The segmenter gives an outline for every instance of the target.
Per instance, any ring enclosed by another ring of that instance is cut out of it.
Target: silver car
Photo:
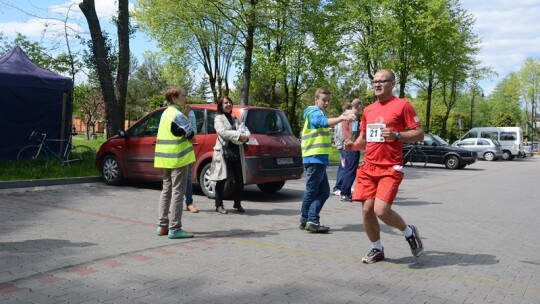
[[[488,161],[493,161],[502,158],[503,152],[502,147],[498,141],[490,139],[484,138],[466,138],[468,139],[458,140],[451,145],[477,151],[478,155],[478,158],[487,160]]]

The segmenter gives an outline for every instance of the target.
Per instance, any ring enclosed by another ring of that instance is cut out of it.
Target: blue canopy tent
[[[38,131],[47,134],[47,138],[67,139],[71,131],[72,109],[72,83],[71,78],[57,74],[42,68],[33,63],[20,47],[16,47],[0,57],[0,160],[16,159],[18,151],[24,146],[31,143],[29,138],[32,131]],[[62,144],[58,143],[58,150]]]

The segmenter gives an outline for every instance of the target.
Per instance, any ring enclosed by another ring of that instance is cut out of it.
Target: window
[[[516,132],[501,132],[500,135],[500,140],[506,140],[513,141],[517,139],[517,135]]]
[[[490,142],[484,139],[479,139],[477,143],[479,146],[484,145],[489,146],[490,144]]]
[[[498,132],[496,131],[483,131],[482,133],[481,131],[480,138],[496,139],[495,140],[499,139],[498,138]]]
[[[470,138],[463,140],[459,143],[458,142],[458,146],[466,146],[475,145],[476,141],[477,140],[473,138]]]
[[[202,109],[192,109],[193,113],[195,114],[196,124],[194,127],[195,127],[197,135],[203,133],[204,121],[204,110]]]
[[[469,132],[466,134],[465,135],[463,138],[465,139],[466,138],[476,138],[478,137],[478,133],[476,131],[472,131],[470,132]]]
[[[164,111],[160,111],[155,113],[154,114],[144,121],[142,121],[131,129],[131,136],[157,136],[159,125],[160,119]]]
[[[207,127],[206,125],[207,131],[206,129],[207,134],[215,134],[216,132],[214,124],[214,120],[218,112],[209,110],[206,113],[207,117],[206,120],[207,124]]]
[[[245,123],[248,128],[252,134],[275,134],[292,135],[292,131],[288,122],[285,116],[281,111],[260,109],[250,110],[247,114]]]

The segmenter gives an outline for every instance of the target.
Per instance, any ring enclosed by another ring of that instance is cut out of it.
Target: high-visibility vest
[[[155,151],[154,167],[159,168],[175,169],[183,167],[195,162],[195,155],[192,144],[185,136],[177,137],[171,131],[171,124],[176,114],[181,112],[174,107],[170,106],[163,112],[159,125]]]
[[[301,149],[302,147],[302,157],[317,155],[329,155],[331,152],[331,138],[330,133],[328,127],[320,127],[316,129],[309,129],[310,120],[309,122],[310,115],[314,110],[307,113],[306,116],[305,121],[302,132]]]

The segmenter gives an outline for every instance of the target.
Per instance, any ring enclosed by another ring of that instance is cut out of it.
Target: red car
[[[300,142],[293,134],[286,116],[282,111],[271,108],[235,105],[232,114],[246,125],[251,132],[251,136],[245,156],[245,184],[256,184],[262,191],[270,193],[279,191],[287,180],[302,178],[303,170]],[[96,165],[100,171],[105,182],[112,185],[119,185],[126,179],[134,179],[150,181],[162,181],[161,170],[154,168],[154,152],[158,127],[161,116],[165,108],[159,108],[146,115],[125,131],[120,131],[118,135],[111,137],[100,147],[96,157]],[[217,136],[214,126],[214,118],[217,114],[216,105],[211,104],[190,105],[196,117],[197,134],[193,143],[196,157],[196,161],[192,167],[192,180],[194,184],[199,184],[206,197],[213,198],[215,183],[208,180],[213,151]],[[234,189],[230,183],[225,187],[225,195],[230,195]]]

